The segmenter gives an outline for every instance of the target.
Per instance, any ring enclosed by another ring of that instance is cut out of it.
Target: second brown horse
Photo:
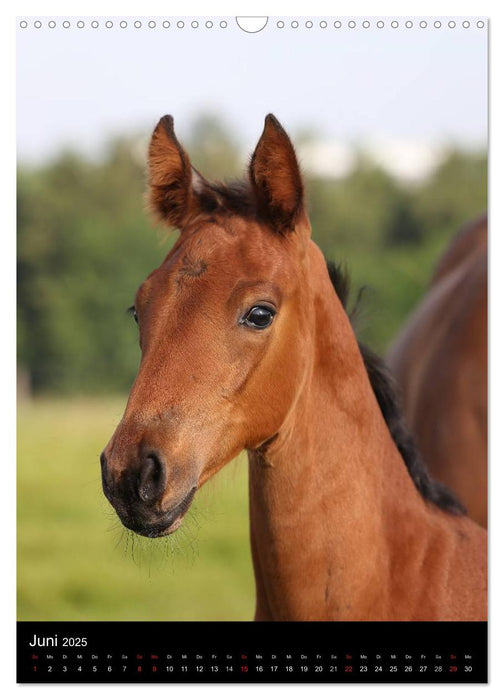
[[[485,528],[487,523],[487,220],[483,216],[460,231],[438,263],[427,294],[397,339],[388,356],[388,363],[402,391],[405,416],[431,473],[454,490],[467,508],[467,513]]]

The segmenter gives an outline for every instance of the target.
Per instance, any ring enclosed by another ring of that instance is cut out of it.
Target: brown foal
[[[104,491],[126,527],[148,537],[168,535],[178,527],[197,489],[243,449],[249,453],[251,543],[257,591],[256,620],[482,620],[486,618],[486,531],[459,513],[456,499],[432,481],[414,457],[379,365],[359,347],[343,304],[335,289],[342,282],[333,271],[332,280],[322,253],[311,240],[300,171],[292,144],[278,121],[270,114],[250,163],[248,182],[234,185],[211,184],[193,168],[175,136],[172,117],[163,117],[154,131],[149,150],[150,205],[161,220],[180,230],[180,237],[159,268],[153,271],[137,291],[134,310],[139,326],[142,361],[122,419],[101,458]]]

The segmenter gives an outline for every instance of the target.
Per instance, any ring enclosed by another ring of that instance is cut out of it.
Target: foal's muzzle
[[[125,470],[120,476],[116,485],[108,467],[107,459],[103,451],[100,457],[103,490],[109,500],[119,495],[124,499],[133,503],[138,500],[146,504],[152,504],[162,497],[167,484],[167,472],[163,459],[155,452],[151,452],[142,458],[136,468]]]
[[[128,528],[141,535],[148,537],[158,537],[170,534],[176,530],[190,506],[198,487],[194,486],[181,497],[174,498],[173,503],[161,505],[167,485],[167,469],[164,461],[160,454],[154,451],[150,451],[133,465],[123,469],[117,478],[112,474],[104,451],[100,457],[103,492],[116,511],[122,523]]]

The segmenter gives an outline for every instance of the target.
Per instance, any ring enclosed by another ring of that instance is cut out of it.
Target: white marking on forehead
[[[205,188],[205,182],[199,172],[192,168],[192,176],[191,183],[193,191],[197,194],[201,194]]]
[[[208,184],[204,177],[193,167],[191,166],[192,177],[191,182],[192,189],[195,194],[202,194],[206,191],[208,191]],[[211,192],[212,196],[215,200],[219,206],[223,206],[223,201],[213,189]]]

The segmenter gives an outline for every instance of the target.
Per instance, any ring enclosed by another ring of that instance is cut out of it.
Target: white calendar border
[[[43,699],[71,694],[75,697],[110,697],[120,693],[121,698],[137,697],[139,693],[175,695],[182,700],[200,694],[211,700],[260,693],[262,698],[285,692],[294,699],[303,697],[308,693],[321,697],[373,695],[376,699],[407,696],[446,698],[456,693],[457,698],[473,698],[476,693],[498,698],[504,691],[504,603],[501,593],[504,589],[501,536],[504,532],[504,509],[498,501],[504,496],[504,449],[495,443],[502,430],[500,424],[499,401],[504,389],[503,368],[497,366],[497,359],[504,357],[503,336],[496,311],[499,302],[504,303],[503,276],[496,266],[504,260],[504,221],[501,190],[504,182],[503,165],[497,154],[504,153],[502,130],[494,126],[504,123],[503,96],[498,84],[504,84],[500,66],[504,66],[504,32],[502,26],[503,13],[496,10],[493,2],[448,1],[441,4],[430,0],[422,2],[342,2],[283,0],[237,2],[229,0],[216,0],[212,3],[192,0],[181,3],[170,3],[148,0],[138,3],[107,0],[69,3],[58,0],[43,3],[33,0],[20,2],[10,12],[2,10],[1,32],[2,68],[2,165],[3,237],[0,278],[2,287],[2,404],[3,486],[2,523],[4,558],[2,582],[1,683],[9,694],[26,697],[32,693]],[[491,96],[490,216],[491,234],[490,270],[491,300],[491,386],[489,395],[491,410],[490,495],[491,499],[490,522],[490,686],[402,685],[385,684],[309,686],[305,685],[273,686],[170,686],[77,686],[15,686],[15,500],[15,310],[14,305],[15,275],[15,214],[13,205],[15,192],[15,117],[14,113],[15,77],[13,66],[15,16],[38,15],[68,16],[69,7],[75,15],[137,15],[140,8],[145,15],[158,16],[182,15],[197,17],[211,12],[216,16],[309,16],[381,16],[400,17],[405,14],[423,16],[490,16]]]

